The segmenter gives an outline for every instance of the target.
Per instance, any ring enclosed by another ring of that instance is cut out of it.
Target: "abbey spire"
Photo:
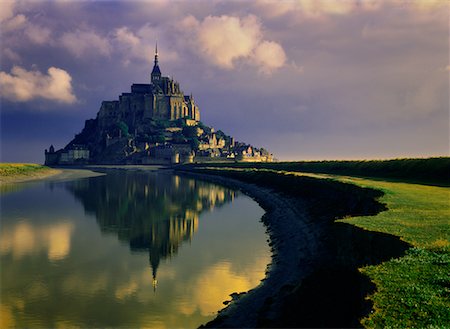
[[[151,73],[151,82],[153,83],[157,83],[160,81],[161,77],[161,73],[158,62],[158,55],[157,42],[155,48],[154,64],[153,69]]]

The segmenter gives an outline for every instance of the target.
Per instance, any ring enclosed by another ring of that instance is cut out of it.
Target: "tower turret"
[[[158,62],[158,53],[157,44],[156,42],[155,50],[154,65],[153,69],[151,73],[151,82],[155,84],[155,83],[159,83],[159,82],[161,79],[161,73]]]

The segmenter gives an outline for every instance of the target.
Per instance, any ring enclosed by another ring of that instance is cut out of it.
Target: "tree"
[[[185,127],[186,125],[185,118],[181,118],[179,119],[178,119],[174,122],[176,123],[175,126],[178,127]]]
[[[128,125],[125,122],[121,121],[117,123],[118,128],[121,130],[122,136],[127,137],[129,136],[129,129]]]
[[[160,135],[156,135],[155,138],[155,142],[158,143],[165,143],[166,141],[166,139],[164,135],[162,134],[158,134]]]
[[[195,126],[185,126],[182,131],[183,135],[188,138],[192,138],[197,137],[198,128]]]
[[[193,150],[198,150],[198,148],[200,144],[200,142],[198,138],[196,136],[195,138],[191,138],[190,141],[190,145]]]
[[[225,134],[222,130],[218,130],[216,133],[217,139],[220,139],[221,138],[225,140],[226,144],[226,145],[230,145],[231,143],[231,138],[230,136]]]
[[[185,143],[187,141],[185,137],[182,132],[178,131],[176,132],[174,132],[172,136],[173,142],[178,143]]]
[[[167,128],[171,126],[171,124],[169,120],[156,120],[156,124],[158,128],[163,128],[163,129]]]

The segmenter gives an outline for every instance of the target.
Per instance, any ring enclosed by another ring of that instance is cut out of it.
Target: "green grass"
[[[374,311],[366,318],[361,321],[364,326],[370,328],[448,328],[450,323],[450,305],[449,290],[450,278],[450,253],[437,249],[412,248],[407,252],[406,256],[386,262],[376,266],[369,266],[361,269],[362,273],[366,275],[376,284],[377,290],[370,298],[374,304]]]
[[[40,165],[36,164],[16,163],[0,163],[0,177],[8,177],[20,175],[28,175],[38,172],[36,171],[46,170],[50,168]]]
[[[358,186],[380,190],[385,194],[378,200],[387,205],[388,211],[381,212],[376,216],[363,216],[346,218],[342,221],[355,225],[368,230],[382,232],[392,234],[398,236],[403,240],[417,247],[428,248],[442,248],[448,251],[450,244],[450,188],[423,185],[372,180],[340,176],[318,175],[313,175],[316,177],[333,178],[341,182],[350,183],[354,184]]]
[[[348,182],[361,186],[378,189],[384,191],[384,196],[379,200],[387,205],[388,210],[380,213],[375,216],[362,216],[343,219],[343,221],[371,231],[377,231],[395,235],[414,246],[404,257],[392,260],[379,265],[365,267],[360,270],[366,275],[377,285],[377,290],[370,298],[374,304],[374,312],[361,322],[367,327],[420,327],[448,327],[450,320],[450,189],[446,188],[412,184],[377,181],[346,177],[336,177],[337,181]]]
[[[335,179],[340,182],[350,183],[363,187],[381,190],[385,194],[378,200],[387,206],[388,210],[373,216],[348,217],[340,220],[368,230],[382,232],[398,236],[403,240],[409,243],[414,247],[408,251],[406,256],[377,265],[364,267],[359,270],[367,276],[376,284],[377,291],[368,298],[374,303],[373,312],[366,318],[362,320],[363,326],[371,328],[385,327],[402,328],[446,328],[450,322],[450,188],[373,180],[350,177],[338,176],[304,174],[309,176]]]
[[[29,180],[38,179],[50,175],[54,170],[48,167],[36,164],[16,163],[0,163],[0,194],[8,193],[16,191],[21,188],[15,183]]]

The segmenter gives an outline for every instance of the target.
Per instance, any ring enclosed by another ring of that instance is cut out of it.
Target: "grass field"
[[[383,192],[382,196],[378,195],[378,200],[388,208],[374,216],[360,216],[344,217],[339,220],[372,231],[376,231],[396,235],[413,246],[404,257],[388,261],[381,264],[361,268],[360,272],[368,276],[376,285],[376,292],[368,298],[374,303],[373,312],[362,321],[363,326],[371,328],[391,327],[406,328],[449,328],[450,318],[450,188],[435,186],[406,183],[413,181],[425,181],[430,184],[446,186],[448,178],[449,158],[437,158],[427,161],[423,159],[411,162],[404,160],[384,164],[380,162],[371,162],[370,166],[378,168],[390,167],[391,173],[398,172],[405,168],[405,164],[415,163],[416,169],[420,167],[422,171],[437,170],[434,174],[425,173],[414,175],[409,174],[391,175],[391,179],[380,180],[381,172],[372,179],[322,174],[300,173],[296,164],[252,164],[260,170],[253,169],[249,163],[233,165],[234,171],[242,174],[232,175],[229,170],[225,175],[241,179],[264,186],[274,185],[280,190],[290,193],[295,190],[296,181],[291,176],[306,176],[310,178],[318,178],[324,181],[334,181],[338,184],[346,183]],[[342,193],[353,193],[351,188],[344,185],[338,188],[329,183],[322,183],[321,191],[331,191],[331,195]],[[339,164],[334,163],[323,165],[342,168],[346,172],[355,172],[353,168],[361,162],[346,162]],[[332,207],[339,206],[339,202],[331,203]],[[295,191],[300,198],[304,192]],[[442,179],[438,179],[436,172],[440,173]],[[310,187],[303,185],[303,189],[311,189]],[[364,189],[358,193],[367,194]],[[365,176],[369,175],[371,171],[366,171]],[[297,170],[290,171],[287,167]],[[321,171],[327,171],[322,166]]]
[[[392,234],[400,237],[405,241],[417,247],[430,248],[439,248],[448,249],[450,245],[450,188],[404,183],[364,179],[345,176],[317,175],[303,174],[309,176],[336,179],[337,181],[354,184],[358,186],[371,188],[381,190],[384,194],[380,201],[387,205],[388,211],[381,212],[377,216],[353,217],[342,220],[343,221],[369,230],[382,232]]]
[[[346,175],[356,177],[376,178],[403,181],[442,186],[450,186],[450,157],[435,157],[433,158],[417,158],[382,160],[336,161],[306,161],[259,163],[244,162],[236,163],[209,163],[207,167],[223,167],[248,168],[280,170],[295,172],[319,173],[339,175]]]
[[[19,163],[0,163],[0,183],[14,183],[29,180],[43,178],[49,176],[58,172],[57,170],[41,165],[37,164]]]
[[[0,163],[0,177],[5,177],[17,175],[25,175],[33,173],[37,171],[49,169],[50,168],[40,165],[36,164],[18,163]]]
[[[398,236],[413,246],[404,257],[386,262],[379,265],[362,268],[361,272],[367,275],[377,285],[377,290],[370,298],[374,304],[374,312],[361,322],[367,327],[386,327],[415,328],[432,327],[447,328],[450,321],[450,188],[363,179],[357,178],[337,176],[330,176],[339,181],[380,190],[385,193],[379,200],[387,206],[388,210],[373,216],[350,217],[340,220],[368,230],[387,233]],[[318,177],[330,178],[329,175],[314,175]]]

